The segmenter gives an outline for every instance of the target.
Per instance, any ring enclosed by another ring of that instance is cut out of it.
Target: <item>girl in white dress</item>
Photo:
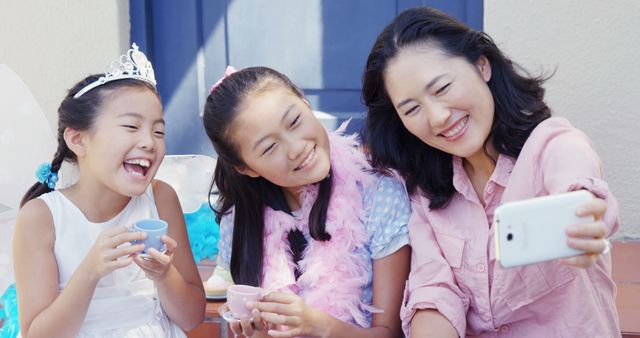
[[[185,337],[184,330],[191,330],[203,320],[206,302],[201,281],[192,256],[182,213],[176,194],[170,186],[153,178],[165,154],[163,110],[156,89],[152,66],[134,44],[132,49],[111,65],[114,70],[102,75],[91,75],[73,87],[60,105],[58,124],[58,148],[51,163],[41,166],[37,173],[38,181],[24,196],[16,224],[14,239],[14,265],[19,306],[19,317],[22,337]],[[161,237],[166,247],[165,253],[152,248],[147,251],[150,257],[146,260],[135,253],[142,251],[144,244],[129,244],[145,238],[146,233],[130,231],[130,225],[144,218],[161,218],[169,223],[167,235]],[[58,171],[63,161],[76,162],[79,169],[79,180],[64,190],[54,190]]]

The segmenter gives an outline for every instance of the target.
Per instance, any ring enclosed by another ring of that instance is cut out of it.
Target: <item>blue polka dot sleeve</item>
[[[365,194],[365,205],[370,206],[366,227],[371,237],[370,249],[373,260],[385,257],[392,254],[402,247],[409,244],[408,230],[407,226],[411,212],[410,201],[407,195],[405,187],[397,178],[393,177],[381,176],[378,180],[377,184]]]
[[[219,251],[217,261],[217,265],[228,271],[230,270],[230,264],[232,244],[233,228],[233,212],[223,216],[220,222],[220,238],[218,242],[218,247]]]

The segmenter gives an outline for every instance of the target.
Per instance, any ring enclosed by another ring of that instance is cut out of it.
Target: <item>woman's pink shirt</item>
[[[601,162],[588,138],[562,118],[549,118],[537,126],[526,142],[517,160],[500,154],[493,173],[482,194],[486,207],[481,204],[463,167],[461,158],[453,158],[453,184],[456,191],[451,201],[443,209],[429,210],[429,199],[416,194],[411,201],[413,210],[409,225],[412,254],[411,271],[405,292],[405,299],[401,313],[405,333],[409,338],[411,321],[416,311],[422,309],[436,309],[452,323],[460,336],[501,337],[620,337],[619,321],[615,305],[615,285],[611,278],[611,262],[609,254],[599,256],[597,262],[588,269],[573,268],[554,261],[521,267],[505,269],[496,264],[492,224],[493,214],[496,207],[506,202],[581,189],[585,189],[607,202],[607,211],[603,220],[612,235],[617,229],[619,223],[617,202],[603,179]]]

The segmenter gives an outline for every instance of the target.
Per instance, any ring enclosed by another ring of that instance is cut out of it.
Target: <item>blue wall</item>
[[[483,0],[436,0],[426,1],[404,0],[303,0],[187,0],[181,1],[159,0],[130,0],[131,41],[138,43],[154,64],[159,90],[165,109],[167,150],[169,154],[199,153],[212,155],[213,151],[201,124],[200,114],[209,88],[223,73],[227,64],[239,68],[261,65],[271,67],[284,73],[303,89],[313,108],[333,114],[341,120],[354,117],[349,130],[358,131],[361,127],[365,109],[361,102],[361,76],[368,53],[377,35],[398,13],[407,8],[424,5],[438,8],[459,18],[478,30],[482,30]]]

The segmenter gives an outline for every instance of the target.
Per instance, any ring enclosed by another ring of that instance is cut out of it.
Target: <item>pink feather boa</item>
[[[369,236],[365,228],[365,214],[362,189],[358,187],[358,182],[365,187],[372,183],[372,175],[366,172],[370,167],[363,153],[357,149],[356,135],[341,136],[347,124],[343,124],[335,133],[329,133],[333,189],[327,212],[326,230],[331,236],[331,240],[325,242],[310,240],[299,263],[300,277],[296,282],[294,275],[295,266],[287,239],[287,232],[296,228],[308,234],[308,216],[318,192],[318,185],[314,184],[303,187],[301,193],[301,216],[296,218],[284,212],[265,207],[265,219],[262,287],[268,290],[275,290],[295,293],[302,297],[307,304],[346,322],[354,323],[362,327],[369,327],[366,312],[375,312],[372,307],[362,301],[364,288],[368,281],[368,261],[362,251]]]

